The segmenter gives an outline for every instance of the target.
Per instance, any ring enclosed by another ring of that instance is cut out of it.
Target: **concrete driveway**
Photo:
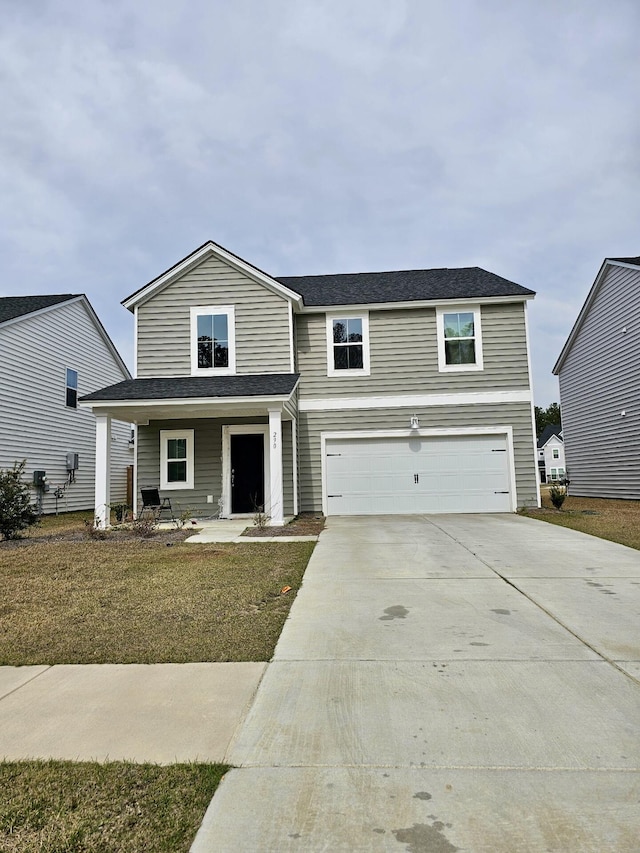
[[[637,851],[640,847],[640,554],[636,551],[544,523],[512,515],[331,518],[308,567],[303,584],[252,707],[225,757],[234,766],[215,795],[192,849],[194,853],[235,851],[412,851],[416,853],[458,851],[577,851]]]

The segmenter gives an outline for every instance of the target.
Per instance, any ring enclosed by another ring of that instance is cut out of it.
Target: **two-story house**
[[[566,470],[562,427],[558,424],[547,424],[538,440],[538,463],[541,483],[564,482],[566,474]]]
[[[301,511],[347,514],[458,512],[507,512],[539,502],[526,315],[532,291],[478,268],[426,270],[275,278],[210,241],[122,302],[135,316],[136,378],[115,384],[83,398],[97,416],[97,456],[102,467],[96,499],[98,514],[109,501],[106,455],[110,418],[125,418],[137,424],[136,489],[156,485],[176,504],[196,515],[243,516],[262,506],[274,525]]]
[[[44,513],[91,509],[95,502],[95,420],[91,413],[78,406],[78,398],[103,386],[105,382],[116,383],[132,377],[85,295],[81,294],[46,294],[0,297],[0,468],[12,468],[15,462],[26,461],[25,476],[34,486],[33,499]],[[133,464],[130,424],[114,421],[110,424],[109,441],[111,495],[114,502],[127,503],[128,470]]]
[[[638,380],[638,366],[640,362],[640,257],[618,257],[604,260],[553,370],[559,381],[565,449],[572,494],[577,496],[630,499],[640,499],[640,384]]]

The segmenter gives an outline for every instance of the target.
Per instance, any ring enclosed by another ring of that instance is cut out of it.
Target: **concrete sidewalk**
[[[249,714],[225,757],[233,765],[213,800],[193,846],[194,853],[256,851],[488,851],[636,852],[640,835],[640,681],[640,553],[521,516],[497,515],[330,519],[309,564],[303,584]]]
[[[263,663],[192,663],[194,664],[45,666],[0,667],[0,758],[15,760],[30,758],[50,758],[87,761],[126,760],[165,764],[190,761],[221,762],[227,752],[232,736],[244,718],[267,665]]]

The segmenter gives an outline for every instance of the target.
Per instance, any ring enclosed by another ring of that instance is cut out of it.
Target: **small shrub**
[[[550,500],[556,509],[560,510],[564,502],[567,495],[565,486],[556,484],[552,484],[549,491]]]
[[[126,521],[127,513],[132,509],[129,505],[125,503],[119,503],[117,504],[112,504],[110,508],[114,512],[116,523],[121,524]]]
[[[270,519],[269,515],[265,513],[262,507],[259,507],[255,512],[253,519],[253,524],[259,529],[263,529],[267,526]]]
[[[103,540],[107,537],[107,530],[98,526],[99,517],[97,517],[83,519],[83,522],[87,536],[92,539]]]
[[[38,521],[38,513],[31,501],[30,486],[22,480],[26,461],[24,459],[21,463],[15,462],[12,469],[0,470],[0,534],[6,539],[15,539],[20,538],[21,532]]]
[[[156,518],[152,515],[148,514],[143,516],[140,516],[132,522],[132,532],[142,538],[150,538],[155,534],[157,527],[157,523]]]

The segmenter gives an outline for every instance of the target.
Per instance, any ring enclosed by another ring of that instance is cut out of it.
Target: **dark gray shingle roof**
[[[189,377],[138,379],[126,380],[80,397],[81,401],[115,401],[201,398],[263,396],[284,396],[292,393],[300,374],[252,374],[218,377]]]
[[[562,431],[562,426],[558,424],[547,424],[542,432],[538,441],[538,448],[542,448],[553,435],[561,437],[560,434]]]
[[[622,257],[618,258],[609,258],[608,260],[620,262],[640,266],[640,257]]]
[[[317,306],[414,301],[421,300],[468,299],[507,296],[520,297],[534,295],[533,291],[478,267],[471,268],[416,270],[290,277],[278,277],[277,281],[303,296],[305,306]]]
[[[0,323],[8,321],[74,298],[76,298],[77,294],[65,294],[61,295],[19,296],[0,297]]]

